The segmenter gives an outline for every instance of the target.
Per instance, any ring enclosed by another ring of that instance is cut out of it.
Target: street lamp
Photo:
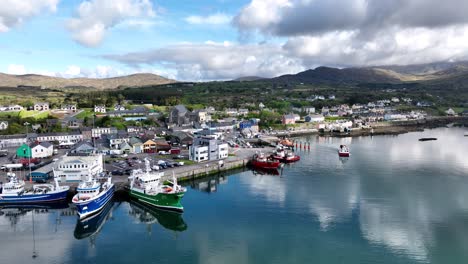
[[[32,150],[28,143],[28,126],[31,124],[27,122],[25,122],[24,125],[26,128],[26,145],[27,145],[29,149],[28,160],[29,173],[29,177],[30,181],[32,181],[31,168],[31,164],[30,164],[31,162]]]

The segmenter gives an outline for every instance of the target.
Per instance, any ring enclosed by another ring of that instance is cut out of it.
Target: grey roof
[[[186,113],[187,112],[188,112],[187,108],[183,105],[177,105],[173,108],[177,109],[179,117],[180,116],[184,116]]]

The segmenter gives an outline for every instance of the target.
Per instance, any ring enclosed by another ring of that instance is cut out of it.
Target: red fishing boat
[[[284,148],[280,148],[276,150],[276,151],[271,157],[276,160],[287,163],[290,162],[295,162],[300,160],[300,156],[295,154],[292,152],[286,152]]]
[[[271,159],[273,158],[268,157],[263,153],[259,153],[261,154],[255,154],[252,159],[250,163],[253,167],[257,168],[268,169],[276,169],[279,167],[280,163],[281,162]]]
[[[340,145],[340,149],[339,147],[338,153],[339,157],[349,157],[350,155],[350,153],[348,147],[345,145]]]

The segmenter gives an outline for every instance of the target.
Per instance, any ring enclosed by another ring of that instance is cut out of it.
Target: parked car
[[[140,159],[136,156],[134,156],[130,159],[136,160]]]
[[[113,175],[124,175],[124,172],[120,170],[114,170],[110,173]]]
[[[158,154],[161,155],[167,155],[170,153],[166,151],[159,151]]]

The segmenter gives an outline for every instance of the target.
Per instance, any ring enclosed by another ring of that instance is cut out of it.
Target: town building
[[[190,122],[189,112],[187,109],[184,105],[175,105],[177,106],[173,107],[169,114],[169,123],[175,124],[179,126],[187,124],[191,123]]]
[[[81,133],[77,131],[74,132],[68,132],[52,133],[48,133],[38,134],[35,136],[35,140],[42,142],[48,141],[49,142],[58,142],[60,146],[61,145],[68,145],[70,146],[84,139]]]
[[[450,116],[452,116],[456,115],[456,112],[451,108],[450,108],[444,112],[446,113],[446,114]]]
[[[215,160],[224,159],[228,157],[228,144],[215,139],[210,137],[202,137],[198,138],[195,138],[192,146],[189,147],[189,159],[198,162],[206,161],[211,160]]]
[[[17,147],[27,142],[27,138],[26,134],[16,134],[12,135],[0,135],[0,148],[15,147]]]
[[[71,155],[73,154],[61,157],[56,163],[57,164],[54,170],[54,175],[58,178],[60,182],[76,182],[87,179],[88,175],[97,175],[103,172],[103,160],[101,154],[89,155]]]
[[[295,124],[296,122],[296,121],[300,120],[300,116],[296,114],[286,114],[288,115],[283,115],[282,120],[282,124],[286,125],[289,124]]]
[[[115,127],[104,127],[102,128],[98,127],[96,128],[92,128],[91,130],[91,134],[92,138],[100,138],[104,135],[111,135],[119,133]]]
[[[53,146],[51,143],[47,142],[34,142],[30,147],[32,154],[32,158],[44,158],[51,157],[53,154]]]

